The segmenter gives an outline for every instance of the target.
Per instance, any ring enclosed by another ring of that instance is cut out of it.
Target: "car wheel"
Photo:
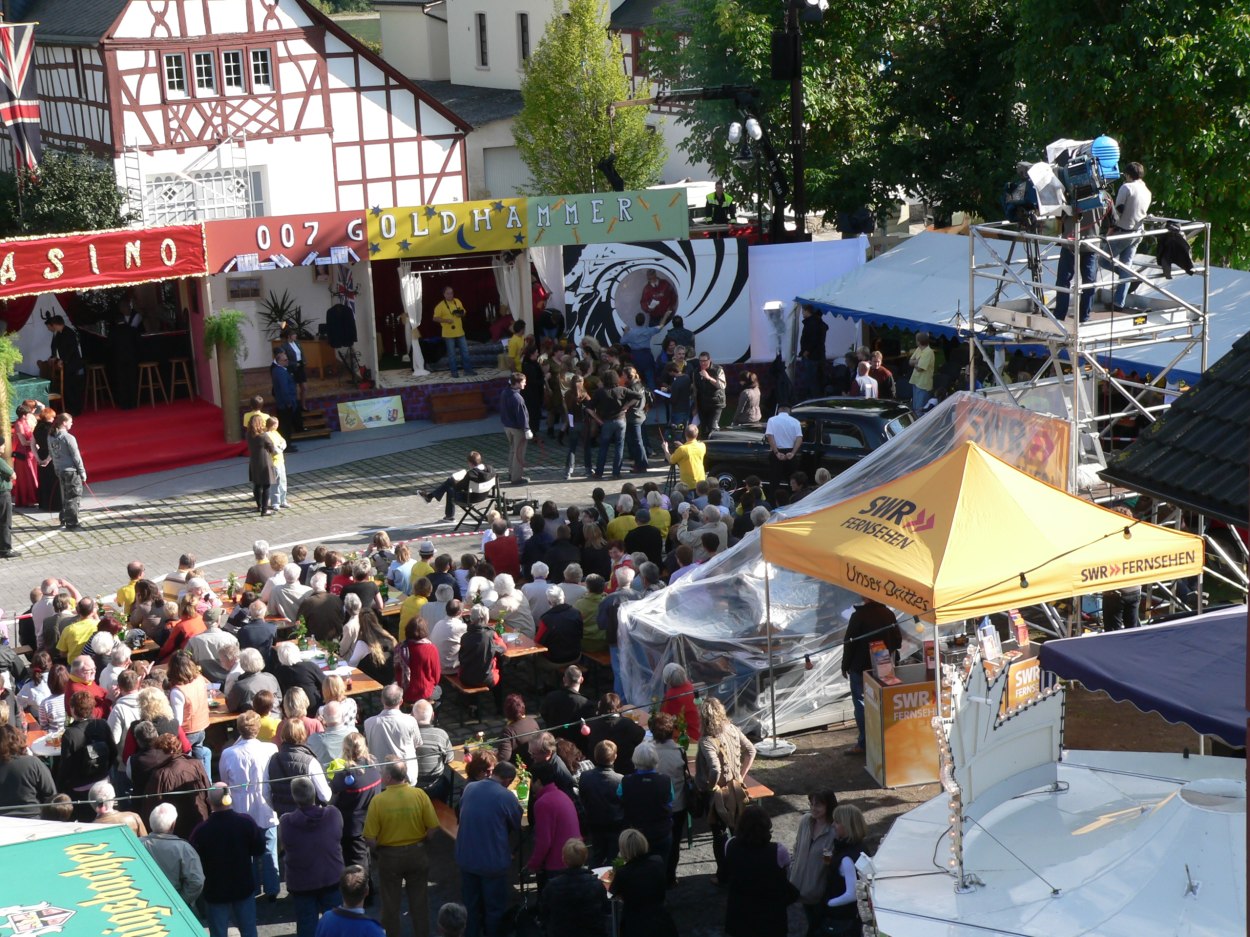
[[[726,471],[713,471],[711,474],[716,478],[721,489],[727,491],[733,491],[737,490],[739,486],[739,482],[737,478],[732,472]]]

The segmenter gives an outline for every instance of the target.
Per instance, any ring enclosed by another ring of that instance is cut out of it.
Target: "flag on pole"
[[[15,166],[35,170],[42,156],[39,101],[35,77],[34,58],[34,24],[0,24],[0,123],[8,128],[15,150]]]

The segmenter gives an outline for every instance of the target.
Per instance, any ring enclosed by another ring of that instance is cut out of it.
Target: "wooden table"
[[[508,647],[503,657],[510,659],[522,658],[547,652],[547,647],[537,644],[533,639],[522,633],[505,626],[503,638]]]
[[[357,696],[381,691],[384,686],[358,669],[352,669],[347,690],[347,696]],[[233,723],[241,713],[226,711],[224,701],[217,693],[220,702],[216,705],[212,704],[214,699],[210,698],[210,705],[209,726]]]

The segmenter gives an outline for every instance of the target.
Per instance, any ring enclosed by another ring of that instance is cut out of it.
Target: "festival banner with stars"
[[[687,238],[690,231],[685,189],[533,197],[384,209],[375,207],[368,212],[368,250],[370,259],[395,259],[518,250],[533,246],[557,246],[573,244],[608,243]]]

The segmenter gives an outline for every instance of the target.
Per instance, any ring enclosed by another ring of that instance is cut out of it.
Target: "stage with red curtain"
[[[144,406],[129,410],[107,408],[96,411],[90,410],[75,415],[73,433],[77,439],[90,482],[104,481],[205,463],[237,456],[246,452],[246,443],[225,443],[221,409],[203,400],[177,400],[157,407]],[[246,465],[240,463],[239,483],[246,481]]]

